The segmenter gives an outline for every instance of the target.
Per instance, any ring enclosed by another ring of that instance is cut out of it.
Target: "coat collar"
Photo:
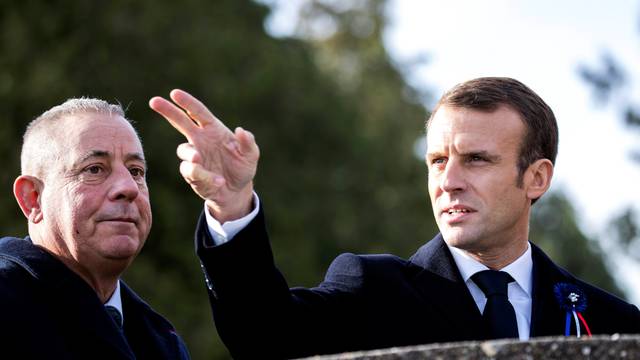
[[[410,258],[410,262],[422,268],[413,279],[415,285],[426,301],[431,303],[442,311],[443,316],[448,316],[450,321],[460,330],[460,334],[464,334],[468,337],[476,339],[483,339],[484,335],[481,326],[481,314],[466,286],[452,256],[441,235],[439,234],[423,246]],[[553,289],[555,284],[562,282],[573,283],[577,280],[565,270],[557,266],[539,247],[531,243],[533,264],[532,273],[532,305],[530,337],[562,335],[564,327],[564,313],[557,303]]]
[[[460,274],[451,254],[442,237],[440,233],[423,246],[410,258],[410,262],[422,268],[412,280],[416,288],[421,294],[426,302],[431,303],[445,319],[445,320],[455,328],[456,338],[463,340],[485,339],[486,335],[483,330],[481,314]]]
[[[64,264],[42,248],[33,244],[32,240],[28,237],[23,239],[8,237],[0,239],[0,257],[12,262],[29,272],[31,276],[51,286],[61,286],[66,283],[75,283],[81,280],[84,286],[89,287],[85,282],[69,269]],[[78,283],[74,285],[82,285]]]
[[[533,271],[532,288],[533,292],[532,303],[531,326],[531,337],[562,335],[565,324],[565,314],[556,300],[554,293],[554,286],[559,283],[565,282],[570,283],[575,283],[576,279],[565,270],[556,265],[540,248],[531,243],[532,247]]]
[[[10,261],[29,273],[37,282],[38,291],[42,291],[43,295],[48,307],[56,310],[50,316],[59,318],[59,321],[77,324],[78,328],[84,331],[95,332],[95,341],[103,341],[118,349],[124,358],[133,358],[133,355],[122,332],[110,318],[106,311],[99,311],[103,306],[95,291],[81,278],[51,254],[38,246],[34,245],[29,237],[22,239],[9,237],[0,239],[0,258]],[[124,287],[123,296],[128,295],[129,289]]]

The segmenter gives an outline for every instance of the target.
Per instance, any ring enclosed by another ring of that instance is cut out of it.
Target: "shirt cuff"
[[[213,244],[205,238],[204,247],[211,247],[223,244],[230,240],[239,232],[243,229],[255,218],[258,213],[260,205],[258,197],[254,190],[253,195],[253,210],[247,215],[239,219],[228,221],[222,224],[211,215],[205,203],[204,208],[204,212],[209,232],[213,240]]]

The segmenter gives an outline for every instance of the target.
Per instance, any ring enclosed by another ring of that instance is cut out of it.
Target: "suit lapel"
[[[481,314],[461,276],[452,256],[441,235],[439,233],[435,238],[422,247],[418,251],[409,261],[423,268],[413,279],[413,283],[416,289],[422,296],[425,302],[432,305],[438,314],[442,316],[445,323],[452,328],[455,338],[459,340],[484,339],[486,335],[483,330]]]
[[[76,324],[81,332],[85,333],[84,337],[96,343],[96,349],[105,348],[110,348],[117,351],[124,358],[132,359],[134,358],[123,332],[121,330],[104,310],[104,306],[90,287],[88,290],[77,287],[81,284],[67,283],[59,287],[59,291],[69,295],[64,297],[64,302],[60,302],[61,312],[68,318],[70,323]]]
[[[562,335],[565,324],[565,314],[558,304],[554,294],[554,286],[561,282],[573,282],[573,278],[566,272],[553,263],[544,253],[540,248],[531,243],[532,249],[533,271],[532,292],[531,337]]]
[[[435,238],[419,249],[409,261],[423,268],[413,279],[414,286],[421,294],[425,302],[433,305],[438,311],[460,334],[459,338],[472,339],[484,339],[486,336],[483,330],[481,314],[461,277],[460,273],[450,252],[439,233]],[[530,333],[531,337],[563,335],[565,315],[555,299],[554,287],[557,283],[566,282],[575,282],[574,278],[551,261],[537,245],[531,243],[533,264],[532,275],[532,307]]]
[[[184,355],[180,353],[180,342],[178,336],[172,326],[160,315],[156,313],[134,292],[123,282],[121,282],[121,289],[123,308],[125,315],[124,330],[130,345],[139,358],[159,359],[163,358],[176,359],[182,359]]]

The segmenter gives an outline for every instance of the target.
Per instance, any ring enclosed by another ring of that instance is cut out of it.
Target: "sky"
[[[615,106],[597,102],[592,92],[576,71],[581,64],[597,66],[602,52],[613,53],[628,71],[632,97],[640,104],[640,74],[636,65],[640,59],[640,0],[597,1],[593,0],[547,0],[525,1],[493,0],[486,1],[460,0],[431,0],[427,1],[395,0],[388,6],[391,25],[385,35],[386,46],[396,61],[405,61],[420,54],[426,54],[429,61],[412,72],[407,79],[415,86],[432,91],[435,100],[446,90],[457,83],[480,76],[509,76],[524,82],[541,96],[552,108],[558,120],[560,143],[552,189],[560,189],[568,193],[575,207],[581,227],[587,234],[599,238],[605,251],[611,251],[606,230],[610,220],[630,205],[640,210],[640,164],[633,163],[629,156],[631,149],[640,147],[640,132],[634,133],[625,127]],[[614,273],[624,287],[630,290],[631,301],[640,305],[640,264],[619,254],[608,259]]]
[[[633,99],[640,104],[640,71],[636,65],[640,60],[640,0],[562,0],[511,1],[507,0],[390,0],[388,7],[389,24],[384,37],[386,47],[395,61],[403,63],[424,55],[428,62],[414,68],[407,76],[409,83],[432,94],[434,102],[445,91],[457,83],[481,76],[506,76],[518,79],[536,91],[552,108],[558,121],[560,142],[552,190],[559,189],[567,193],[575,206],[581,228],[590,236],[600,238],[605,251],[612,252],[606,231],[608,222],[630,205],[640,211],[640,164],[631,162],[630,150],[640,148],[640,132],[633,132],[626,128],[616,107],[597,102],[590,87],[579,77],[577,69],[581,64],[597,67],[604,51],[613,54],[626,69]],[[631,290],[630,298],[633,303],[640,304],[640,264],[618,254],[607,259],[622,286]],[[305,0],[271,0],[266,2],[274,5],[275,11],[267,23],[267,29],[276,36],[291,34],[296,7]],[[426,107],[434,105],[427,100]]]

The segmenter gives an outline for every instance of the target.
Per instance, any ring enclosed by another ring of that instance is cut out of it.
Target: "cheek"
[[[437,187],[434,187],[431,180],[429,180],[428,185],[428,193],[432,209],[434,209],[433,210],[435,214],[436,209],[437,195],[438,197],[437,191]]]
[[[517,192],[523,191],[517,187],[517,173],[509,171],[495,171],[493,172],[489,172],[474,175],[474,179],[473,182],[477,191],[482,193],[483,196],[487,201],[498,202],[504,201]]]
[[[518,217],[521,213],[526,203],[526,195],[523,189],[519,188],[514,184],[510,184],[509,186],[504,186],[495,190],[498,195],[491,197],[492,204],[495,211],[505,217]]]
[[[140,194],[140,195],[136,201],[140,217],[146,220],[147,226],[148,227],[152,226],[151,225],[152,219],[152,215],[150,202],[147,194]]]
[[[67,199],[66,204],[74,222],[77,226],[85,228],[91,226],[92,222],[91,219],[99,210],[104,200],[105,195],[99,187],[88,186],[78,182],[75,186],[71,186],[67,187],[65,195]]]
[[[68,204],[67,203],[69,216],[71,220],[74,231],[76,235],[92,226],[92,221],[88,221],[95,212],[95,205],[84,196],[76,196],[70,198]]]
[[[437,191],[439,187],[438,182],[435,176],[433,175],[428,175],[427,184],[429,195],[433,200],[436,195],[437,195]]]

